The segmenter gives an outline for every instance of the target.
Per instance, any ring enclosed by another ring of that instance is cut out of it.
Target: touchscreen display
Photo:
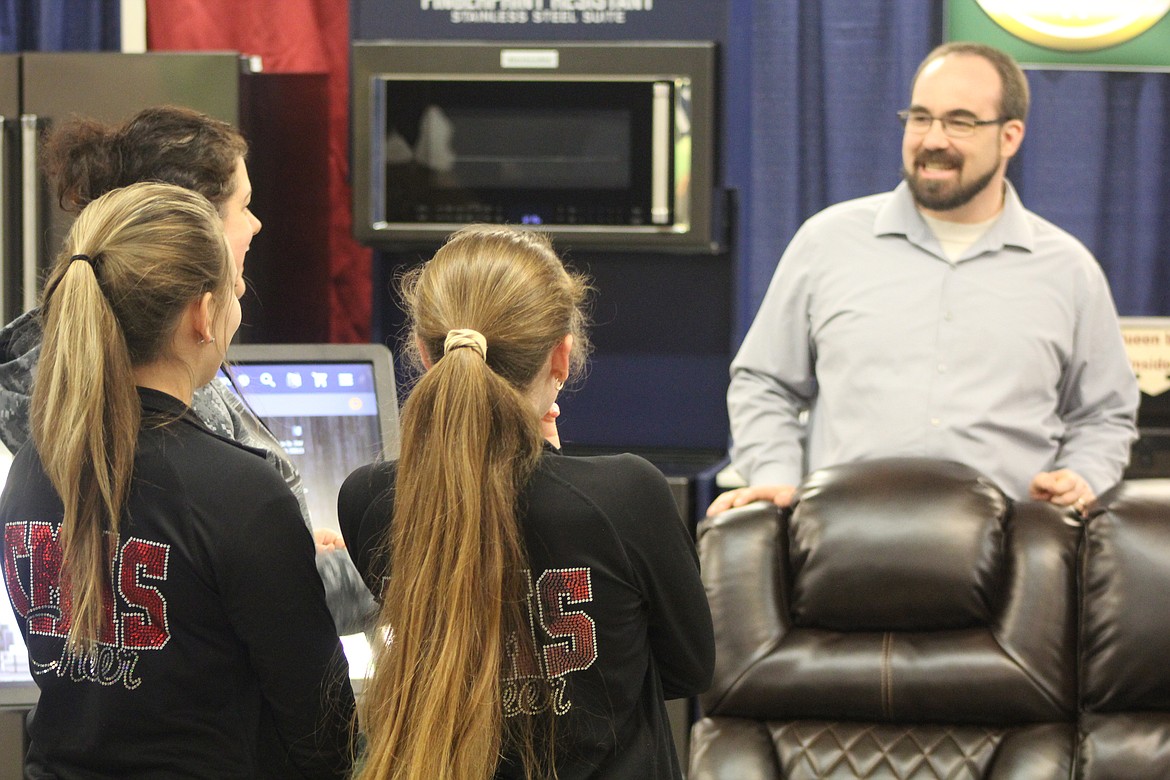
[[[377,458],[383,446],[372,365],[364,363],[247,363],[233,365],[234,388],[279,441],[303,478],[310,515],[315,526],[339,530],[336,512],[337,495],[342,482],[354,469]],[[219,380],[231,386],[226,377]]]

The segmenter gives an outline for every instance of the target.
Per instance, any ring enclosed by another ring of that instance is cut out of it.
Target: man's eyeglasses
[[[988,120],[979,120],[967,115],[948,114],[941,117],[936,117],[927,112],[918,110],[905,109],[897,112],[897,115],[907,131],[916,134],[924,134],[928,132],[935,121],[940,121],[944,135],[953,138],[960,138],[972,136],[978,127],[989,125],[1000,125],[1008,121],[1008,117]]]

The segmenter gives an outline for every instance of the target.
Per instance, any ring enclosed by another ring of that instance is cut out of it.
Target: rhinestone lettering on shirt
[[[105,617],[94,649],[80,655],[69,650],[65,642],[71,623],[71,594],[61,588],[61,564],[63,558],[58,527],[45,521],[9,522],[4,528],[4,581],[15,613],[26,621],[28,637],[49,637],[62,639],[59,653],[51,659],[33,657],[34,646],[30,640],[30,668],[35,675],[52,674],[79,682],[86,681],[135,689],[142,683],[135,671],[142,651],[159,651],[169,643],[170,633],[166,598],[158,586],[167,580],[171,545],[130,537],[123,539],[109,562],[114,584],[107,584],[102,595]]]
[[[503,697],[505,715],[534,714],[549,710],[559,715],[565,715],[573,705],[566,695],[566,675],[590,668],[598,657],[596,623],[586,612],[567,608],[593,602],[592,574],[588,567],[546,569],[534,583],[530,572],[526,572],[528,620],[530,635],[525,642],[515,635],[507,641]]]

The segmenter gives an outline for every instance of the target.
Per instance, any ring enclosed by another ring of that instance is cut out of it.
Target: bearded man
[[[786,506],[804,472],[837,463],[893,456],[917,456],[959,461],[982,471],[1012,498],[1044,500],[1079,511],[1122,477],[1134,438],[1139,395],[1106,279],[1092,254],[1069,234],[1024,208],[1004,172],[1023,141],[1029,100],[1027,78],[1008,54],[982,44],[948,43],[931,52],[915,73],[909,108],[897,113],[903,124],[903,182],[893,191],[837,204],[807,220],[785,251],[758,313],[733,363],[728,394],[733,464],[749,485],[717,497],[708,514],[764,498]]]

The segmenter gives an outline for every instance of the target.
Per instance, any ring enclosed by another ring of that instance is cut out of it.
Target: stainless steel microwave
[[[353,44],[353,99],[355,236],[367,244],[383,246],[437,242],[465,223],[490,222],[538,226],[552,234],[559,247],[706,251],[718,244],[713,205],[715,154],[715,45],[709,42],[521,43],[376,41]]]

